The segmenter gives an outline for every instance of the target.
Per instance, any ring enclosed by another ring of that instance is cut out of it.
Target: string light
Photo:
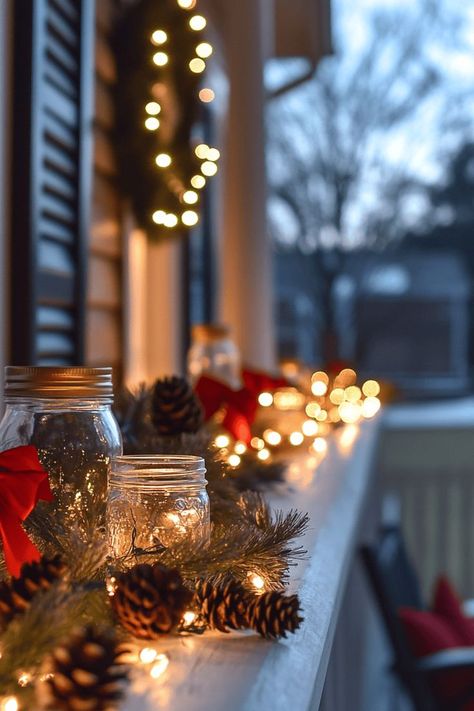
[[[163,210],[158,210],[153,213],[153,214],[152,218],[155,223],[159,225],[161,225],[165,223],[166,216],[166,212]]]
[[[215,439],[215,445],[219,448],[225,448],[229,446],[230,442],[230,438],[229,436],[225,434],[220,434],[222,435],[218,435]]]
[[[212,102],[215,98],[215,93],[212,89],[208,88],[202,88],[199,92],[199,96],[200,100],[204,103],[208,103]]]
[[[362,393],[361,389],[354,385],[345,388],[345,397],[348,401],[352,403],[356,403],[360,400]]]
[[[265,582],[262,576],[259,575],[255,573],[248,573],[247,577],[249,578],[249,581],[256,591],[260,592],[264,590],[265,586]]]
[[[161,45],[167,42],[168,37],[167,33],[163,30],[157,30],[153,32],[151,39],[152,43],[156,45]]]
[[[4,698],[1,702],[0,707],[1,711],[18,711],[19,707],[17,699],[15,696],[10,696]]]
[[[305,436],[309,437],[314,436],[317,434],[318,430],[318,425],[313,418],[305,421],[302,426],[302,431]]]
[[[195,15],[190,18],[189,23],[190,28],[194,31],[201,31],[206,27],[207,23],[206,19],[201,15]]]
[[[262,392],[258,397],[258,403],[263,407],[270,407],[273,403],[273,396],[271,393],[267,392]]]
[[[313,417],[311,418],[317,417],[321,410],[321,405],[320,407],[319,403],[313,402],[311,402],[306,405],[305,411],[308,417]]]
[[[377,397],[373,396],[368,396],[362,404],[362,417],[369,419],[375,416],[379,410],[381,406],[381,402]]]
[[[115,593],[117,585],[117,581],[115,577],[113,576],[112,576],[107,579],[106,583],[106,587],[107,593],[110,597],[113,597]]]
[[[197,224],[199,220],[199,216],[198,215],[195,211],[191,210],[187,210],[182,214],[181,219],[184,225],[191,227]]]
[[[192,72],[198,74],[204,72],[206,67],[205,61],[199,58],[193,58],[189,63],[189,67]]]
[[[234,450],[236,454],[241,455],[245,454],[247,450],[247,446],[244,442],[238,441],[235,445]]]
[[[259,437],[256,436],[251,439],[251,444],[252,448],[259,450],[261,450],[265,447],[265,443],[264,440]]]
[[[274,430],[268,429],[263,433],[263,437],[268,444],[272,446],[277,446],[281,443],[282,439],[281,434]]]
[[[201,42],[196,48],[196,52],[197,56],[203,59],[205,59],[211,56],[213,52],[213,48],[211,44],[207,42]]]
[[[206,159],[208,154],[209,148],[210,147],[206,144],[200,144],[196,146],[195,151],[195,155],[200,159]]]
[[[144,664],[150,664],[155,661],[159,653],[155,649],[148,647],[141,649],[139,656],[139,660]]]
[[[239,466],[241,462],[241,458],[238,454],[234,453],[229,456],[228,461],[229,465],[234,468]]]
[[[191,180],[191,184],[194,188],[199,189],[200,189],[204,188],[206,184],[206,180],[204,176],[198,175],[194,175]]]
[[[190,625],[196,620],[197,616],[196,612],[190,611],[186,611],[183,616],[183,622],[185,626],[189,626]]]
[[[18,678],[18,685],[21,687],[26,687],[32,680],[32,675],[26,672],[22,672]]]
[[[362,390],[363,394],[367,397],[377,397],[380,392],[380,386],[378,382],[374,380],[368,380],[362,384]]]
[[[202,172],[205,176],[210,177],[216,174],[218,170],[217,166],[214,162],[206,161],[201,165],[201,170]]]
[[[207,153],[207,160],[215,162],[219,160],[220,156],[221,155],[219,150],[215,148],[209,148],[208,152]]]
[[[178,4],[178,6],[182,8],[187,10],[192,9],[194,8],[196,4],[196,0],[177,0]]]
[[[187,190],[183,195],[183,201],[188,204],[194,204],[198,202],[198,195],[195,191],[191,190]]]
[[[170,166],[172,162],[172,159],[170,155],[166,153],[161,153],[156,156],[155,161],[158,167],[162,168],[166,168]]]
[[[325,439],[321,437],[317,437],[314,441],[312,446],[315,452],[319,454],[324,454],[327,450],[327,443]]]
[[[168,62],[169,58],[166,52],[161,51],[156,53],[153,56],[153,61],[157,66],[161,67],[165,66]]]
[[[178,223],[178,219],[176,215],[172,213],[167,213],[163,223],[165,227],[170,228],[171,228],[175,227]]]
[[[168,667],[169,663],[169,657],[165,654],[160,654],[156,656],[156,661],[153,665],[150,670],[150,676],[154,679],[158,679],[165,672]]]
[[[259,451],[258,450],[257,457],[262,461],[266,461],[270,458],[271,454],[269,450],[265,448],[264,448]]]
[[[304,440],[304,436],[301,432],[295,431],[290,434],[289,439],[290,443],[294,446],[298,446],[302,444]]]
[[[156,118],[152,117],[150,117],[145,120],[145,126],[148,130],[153,131],[158,129],[160,125],[160,121]]]
[[[154,101],[151,101],[146,104],[145,108],[146,112],[152,116],[155,116],[159,114],[161,110],[161,107],[159,103]]]

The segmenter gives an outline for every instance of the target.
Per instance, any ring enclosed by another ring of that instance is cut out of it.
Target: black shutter
[[[81,364],[84,360],[84,347],[87,251],[92,163],[92,128],[94,0],[14,0],[14,68],[12,216],[11,236],[12,252],[12,308],[11,359],[14,364]]]

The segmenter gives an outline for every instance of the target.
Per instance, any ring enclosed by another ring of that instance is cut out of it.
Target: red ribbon
[[[195,387],[195,391],[202,403],[204,408],[206,420],[210,419],[221,407],[225,412],[222,424],[232,435],[235,439],[243,441],[248,444],[252,438],[251,427],[254,420],[258,406],[258,397],[261,392],[278,388],[287,384],[286,380],[279,378],[274,378],[265,373],[254,371],[244,370],[241,375],[245,386],[238,390],[233,390],[223,382],[205,375],[201,376]]]
[[[26,534],[21,524],[31,513],[40,499],[46,501],[52,501],[54,497],[51,492],[47,473],[43,468],[39,460],[36,448],[32,446],[21,446],[0,453],[0,536],[2,540],[5,560],[8,571],[13,577],[19,577],[22,564],[40,560],[40,552]]]

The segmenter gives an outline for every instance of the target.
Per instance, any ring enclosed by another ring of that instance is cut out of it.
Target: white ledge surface
[[[291,590],[299,593],[305,619],[299,631],[280,642],[265,641],[252,633],[208,633],[204,635],[167,638],[157,644],[156,649],[169,655],[169,667],[159,679],[154,680],[145,672],[136,672],[122,711],[260,711],[265,708],[274,711],[304,711],[318,707],[322,692],[336,623],[355,544],[357,530],[371,482],[373,457],[378,425],[377,420],[363,423],[359,430],[354,426],[343,427],[330,438],[327,456],[315,467],[315,461],[304,460],[290,464],[288,475],[291,491],[283,497],[273,496],[271,502],[274,507],[284,509],[297,508],[310,514],[310,527],[305,537],[299,541],[308,551],[308,557],[292,570]]]

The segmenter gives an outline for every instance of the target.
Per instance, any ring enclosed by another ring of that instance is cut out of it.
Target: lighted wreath
[[[213,52],[213,46],[205,40],[206,18],[197,11],[197,0],[140,0],[127,7],[120,19],[115,36],[115,44],[117,67],[116,116],[119,171],[122,190],[129,199],[138,224],[152,237],[162,237],[176,229],[189,229],[198,223],[202,191],[208,179],[218,172],[219,150],[195,139],[193,133],[201,115],[202,105],[214,99],[214,91],[203,83],[206,62]]]

